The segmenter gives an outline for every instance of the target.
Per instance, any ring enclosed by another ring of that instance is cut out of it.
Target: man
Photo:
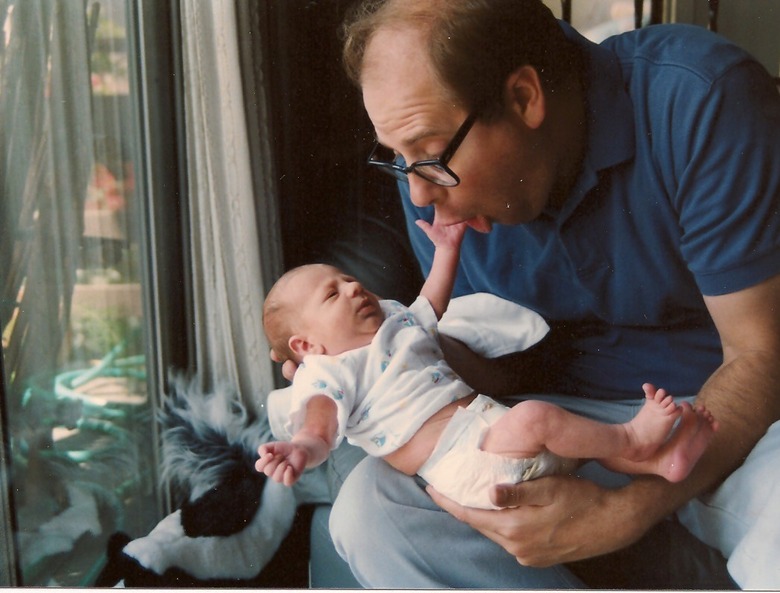
[[[554,19],[540,1],[391,0],[367,3],[346,28],[345,63],[359,86],[378,141],[369,163],[397,176],[413,245],[426,273],[433,253],[412,223],[417,217],[447,223],[468,222],[456,293],[490,292],[539,311],[553,327],[553,336],[536,354],[552,371],[518,382],[518,392],[567,395],[550,400],[602,420],[617,422],[630,415],[643,381],[655,382],[708,406],[721,425],[712,445],[689,478],[678,484],[641,476],[615,489],[574,477],[550,477],[495,489],[492,502],[508,508],[496,511],[465,509],[371,459],[361,463],[345,482],[330,521],[335,543],[362,584],[372,587],[578,587],[594,583],[588,559],[617,552],[670,525],[664,519],[694,497],[711,490],[738,467],[780,413],[780,314],[780,99],[768,74],[742,51],[702,29],[683,26],[650,27],[593,45]],[[657,573],[670,569],[644,547],[640,562]],[[663,583],[666,587],[702,584],[692,572]],[[599,584],[626,587],[625,580]]]

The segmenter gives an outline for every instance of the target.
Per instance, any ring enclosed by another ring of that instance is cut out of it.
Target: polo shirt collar
[[[632,159],[635,153],[634,118],[632,102],[625,89],[621,67],[614,53],[586,39],[566,23],[561,24],[568,37],[576,43],[585,54],[586,59],[584,79],[586,83],[587,145],[581,173],[576,180],[565,203],[558,209],[547,208],[547,212],[560,223],[564,222],[579,205],[588,193],[597,185],[599,172]]]

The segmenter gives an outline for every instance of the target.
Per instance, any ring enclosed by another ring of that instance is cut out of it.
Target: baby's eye
[[[329,292],[327,296],[327,299],[335,298],[338,294],[338,292],[334,290],[330,292]]]

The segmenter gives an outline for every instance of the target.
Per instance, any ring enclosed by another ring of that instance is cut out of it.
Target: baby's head
[[[280,360],[290,359],[300,363],[306,354],[323,354],[334,355],[369,344],[384,319],[378,297],[364,289],[361,284],[335,267],[323,264],[309,264],[292,269],[286,273],[274,284],[265,300],[263,311],[264,329],[273,350]]]

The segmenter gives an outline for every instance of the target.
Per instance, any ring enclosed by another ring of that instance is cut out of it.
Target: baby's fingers
[[[284,457],[278,455],[274,455],[269,452],[264,455],[256,462],[255,467],[258,472],[262,473],[276,481],[281,481],[276,479],[275,475],[279,468],[285,461]]]
[[[291,465],[287,465],[284,471],[283,476],[283,481],[282,483],[286,486],[290,487],[297,482],[298,476],[294,469]]]
[[[429,234],[430,230],[432,229],[432,225],[428,222],[422,219],[418,219],[414,221],[416,225],[427,234]]]
[[[282,462],[277,465],[271,476],[273,480],[279,483],[284,484],[289,486],[286,481],[286,477],[289,471],[292,471],[292,468],[287,460],[283,460]]]
[[[273,457],[273,454],[263,448],[266,446],[262,445],[258,450],[258,458],[255,464],[255,468],[259,473],[263,473],[266,467]]]

